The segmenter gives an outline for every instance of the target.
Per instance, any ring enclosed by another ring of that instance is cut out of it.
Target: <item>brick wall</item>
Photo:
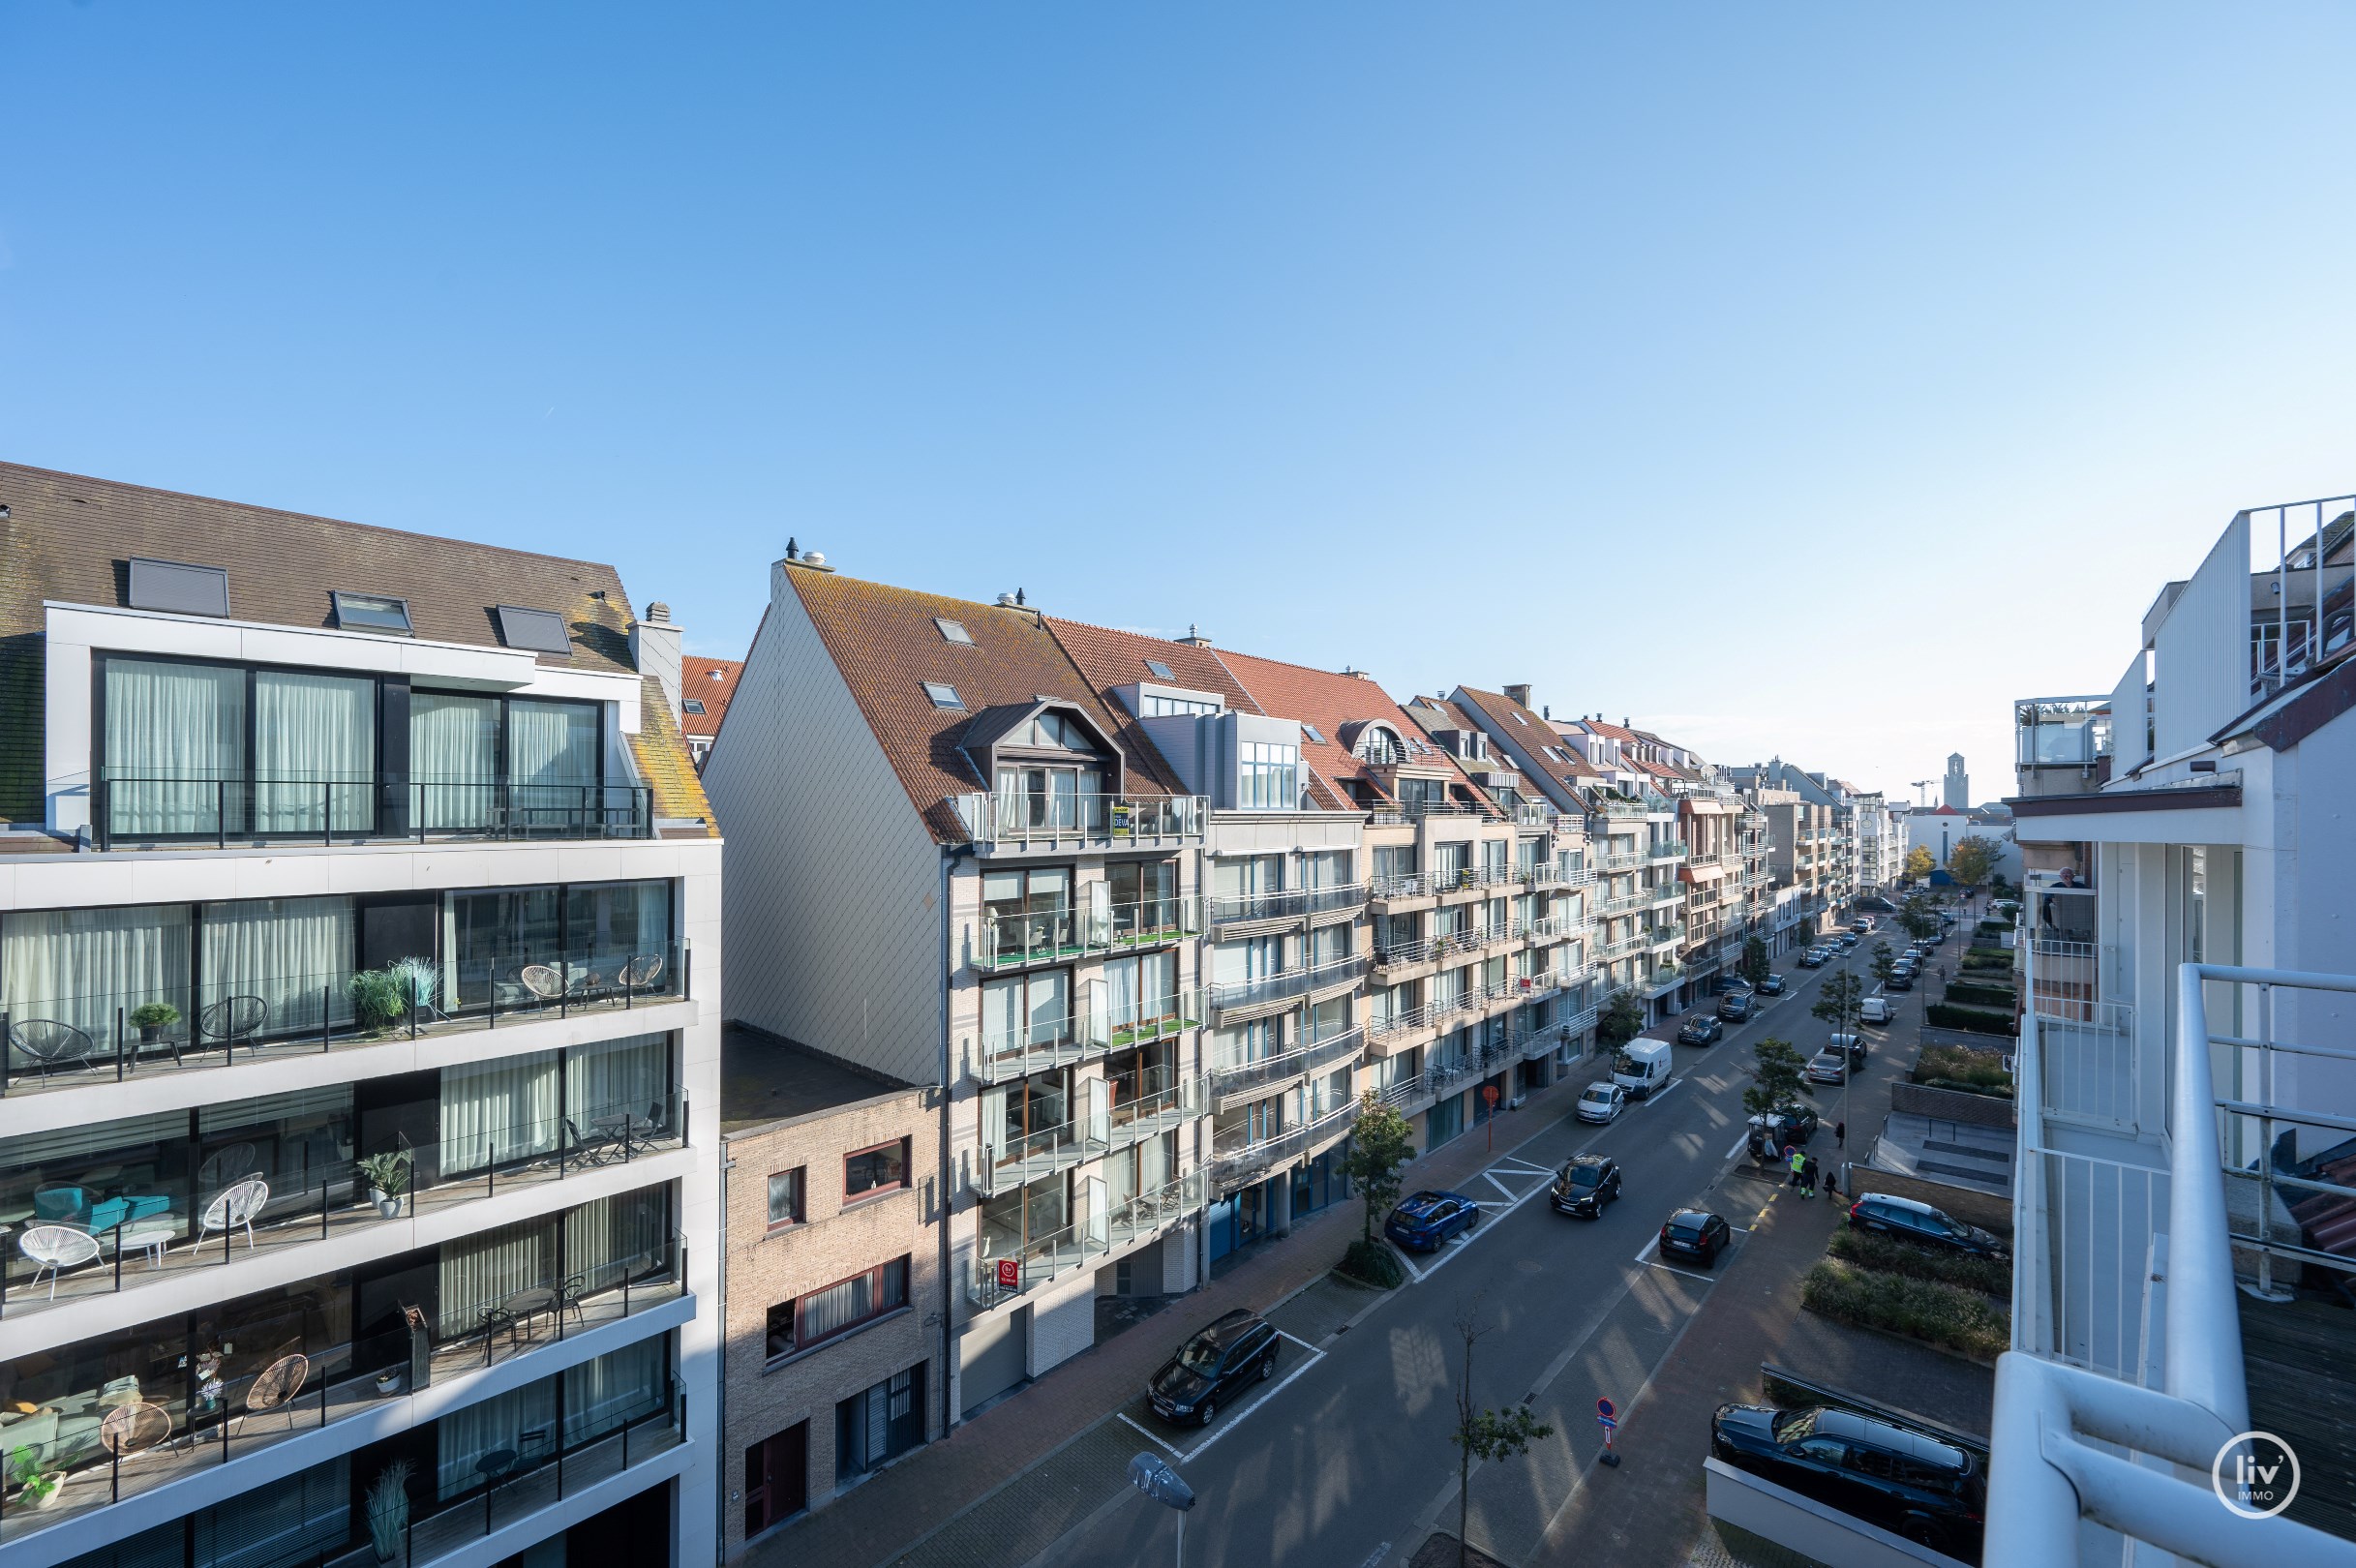
[[[915,1365],[924,1364],[927,1440],[940,1436],[944,1381],[938,1327],[945,1312],[934,1221],[939,1201],[936,1119],[921,1090],[905,1090],[728,1137],[726,1334],[727,1422],[722,1456],[727,1555],[734,1557],[744,1545],[745,1449],[806,1420],[808,1424],[807,1499],[813,1509],[825,1506],[835,1489],[835,1408],[837,1403]],[[768,1310],[903,1255],[910,1257],[909,1308],[770,1366],[767,1346]],[[906,1189],[844,1204],[844,1155],[897,1138],[910,1140]],[[770,1175],[795,1168],[805,1170],[803,1222],[772,1232],[768,1224],[767,1191]]]
[[[2006,1099],[1899,1081],[1891,1085],[1891,1110],[1942,1120],[2008,1130],[2017,1125],[2016,1102]]]

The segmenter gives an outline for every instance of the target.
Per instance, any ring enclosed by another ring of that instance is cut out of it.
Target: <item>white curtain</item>
[[[207,905],[203,907],[201,1005],[231,996],[256,996],[266,1006],[263,1035],[298,1034],[327,1024],[346,1025],[352,1020],[352,1004],[347,987],[352,966],[354,913],[349,897],[248,900]]]
[[[511,699],[508,705],[508,771],[512,786],[512,799],[520,826],[552,825],[567,820],[565,815],[595,805],[599,731],[596,708],[588,705]]]
[[[428,829],[484,829],[490,827],[496,775],[498,705],[495,699],[413,690],[410,699],[410,755],[411,803],[417,825]]]
[[[1108,1202],[1117,1210],[1132,1201],[1138,1193],[1139,1189],[1136,1169],[1141,1152],[1135,1148],[1118,1153],[1102,1162],[1107,1189]]]
[[[453,1066],[442,1069],[439,1121],[440,1152],[438,1169],[443,1175],[556,1151],[560,1135],[561,1052],[552,1051]]]
[[[1064,972],[1049,972],[1029,977],[1028,995],[1028,1011],[1029,1039],[1033,1044],[1049,1043],[1060,1038],[1064,1020],[1072,1011],[1068,977]]]
[[[320,832],[326,829],[358,832],[372,826],[376,755],[374,681],[366,678],[261,670],[255,675],[255,827],[260,832]]]
[[[585,1204],[563,1216],[567,1277],[583,1278],[589,1295],[619,1287],[623,1281],[649,1272],[660,1262],[664,1249],[666,1209],[662,1188],[620,1194]]]
[[[557,1386],[555,1378],[547,1378],[444,1414],[437,1423],[438,1463],[438,1498],[443,1501],[464,1493],[482,1479],[476,1468],[477,1461],[496,1448],[518,1454],[520,1462],[548,1458],[557,1451]]]
[[[497,1307],[519,1290],[557,1287],[557,1227],[544,1219],[495,1228],[443,1244],[438,1261],[438,1307],[437,1339],[446,1341],[479,1331],[485,1309]]]
[[[1111,1024],[1115,1029],[1134,1026],[1140,1016],[1140,1006],[1144,998],[1141,988],[1142,961],[1139,957],[1110,960],[1104,965],[1105,996]]]
[[[903,1257],[804,1297],[797,1312],[796,1339],[797,1347],[810,1346],[850,1325],[906,1304],[908,1261]]]
[[[1177,1134],[1173,1131],[1138,1145],[1139,1170],[1137,1180],[1140,1193],[1153,1194],[1169,1182],[1174,1165],[1174,1152]]]
[[[176,906],[133,906],[8,914],[0,922],[0,1007],[18,1027],[39,1018],[67,1023],[88,1034],[94,1045],[111,1053],[118,1008],[125,1013],[125,1035],[131,1034],[128,1011],[149,1002],[165,1002],[185,1010],[189,1004],[190,951],[187,909]]]
[[[657,1338],[639,1342],[564,1372],[564,1441],[568,1448],[609,1432],[658,1408],[666,1398],[663,1339]]]
[[[644,1118],[652,1107],[662,1106],[667,1119],[670,1089],[670,1036],[656,1033],[577,1046],[571,1053],[565,1092],[566,1113],[585,1133],[591,1118],[626,1112]]]
[[[242,796],[235,784],[222,792],[213,781],[243,778],[246,674],[240,669],[109,657],[106,659],[106,747],[103,773],[109,782],[109,829],[116,834],[142,836],[217,832],[224,795],[233,829],[241,827]]]

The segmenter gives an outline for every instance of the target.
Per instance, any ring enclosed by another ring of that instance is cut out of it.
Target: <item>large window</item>
[[[924,1433],[924,1370],[921,1365],[900,1372],[837,1405],[837,1481],[852,1479],[921,1444]]]
[[[905,1307],[908,1303],[910,1258],[905,1255],[770,1310],[767,1345],[770,1358],[800,1352]]]
[[[909,1143],[906,1138],[846,1156],[844,1195],[847,1202],[867,1195],[901,1190],[906,1186]]]
[[[1288,810],[1299,808],[1300,801],[1298,745],[1259,741],[1242,741],[1239,746],[1237,805],[1241,809]]]

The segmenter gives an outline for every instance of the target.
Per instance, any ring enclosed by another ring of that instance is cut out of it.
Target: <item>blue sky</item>
[[[1527,679],[1556,711],[1634,716],[1729,762],[1781,754],[1900,794],[1961,747],[1982,797],[2005,792],[2009,697],[2110,687],[2159,584],[2190,571],[2236,507],[2356,489],[2355,166],[2345,99],[2356,19],[2344,7],[1431,6],[176,7],[19,0],[0,12],[0,453],[36,465],[616,562],[638,599],[668,599],[698,652],[740,653],[788,534],[854,573],[981,598],[1019,586],[1050,611],[1378,675],[1393,693]]]

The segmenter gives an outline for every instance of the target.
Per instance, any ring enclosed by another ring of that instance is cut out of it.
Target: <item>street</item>
[[[1775,1036],[1812,1053],[1830,1029],[1808,1012],[1826,977],[1846,968],[1869,977],[1870,940],[1823,970],[1785,969],[1791,990],[1709,1047],[1676,1047],[1676,1077],[1606,1128],[1564,1119],[1529,1130],[1505,1118],[1495,1161],[1460,1190],[1485,1206],[1476,1231],[1412,1262],[1411,1282],[1340,1330],[1315,1315],[1338,1286],[1319,1284],[1269,1314],[1287,1335],[1277,1378],[1202,1432],[1170,1432],[1133,1404],[1114,1418],[1135,1428],[1126,1434],[1176,1463],[1200,1499],[1187,1521],[1187,1561],[1228,1568],[1405,1563],[1434,1527],[1455,1530],[1457,1454],[1449,1436],[1463,1347],[1453,1322],[1467,1308],[1492,1328],[1475,1352],[1476,1400],[1494,1407],[1531,1397],[1534,1410],[1556,1430],[1525,1458],[1475,1470],[1470,1539],[1508,1562],[1523,1562],[1590,1472],[1600,1442],[1594,1402],[1609,1396],[1625,1419],[1718,1277],[1738,1266],[1747,1230],[1783,1180],[1746,1154],[1741,1098],[1755,1041]],[[1167,1510],[1132,1493],[1119,1494],[1035,1560],[1059,1567],[1170,1560],[1176,1529]],[[1860,1144],[1872,1136],[1901,1066],[1869,1028],[1877,1046],[1854,1088],[1819,1086],[1814,1099],[1826,1125],[1810,1148],[1827,1166],[1838,1163],[1831,1125],[1845,1119]],[[1624,1169],[1624,1196],[1592,1222],[1557,1215],[1544,1197],[1553,1172],[1568,1156],[1590,1149],[1615,1156]],[[1735,1227],[1735,1246],[1709,1272],[1691,1262],[1663,1263],[1652,1245],[1664,1219],[1687,1204],[1712,1208]],[[1595,1057],[1571,1071],[1598,1077],[1609,1070]]]

